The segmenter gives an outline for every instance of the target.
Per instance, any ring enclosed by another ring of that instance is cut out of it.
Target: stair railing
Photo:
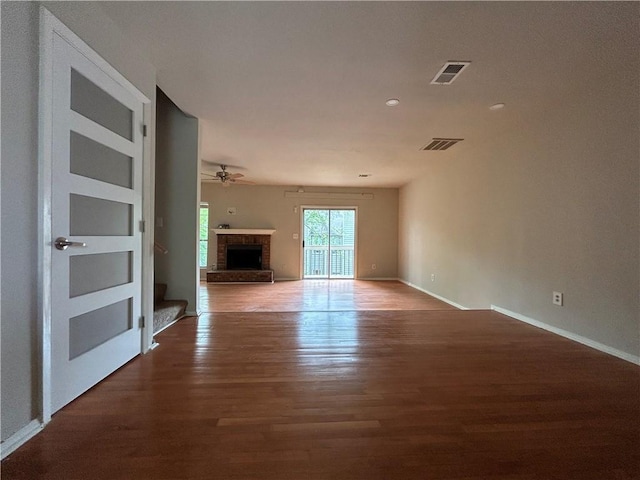
[[[154,241],[154,249],[155,251],[160,253],[165,254],[169,253],[169,251],[165,246],[160,243],[156,241],[155,243]]]

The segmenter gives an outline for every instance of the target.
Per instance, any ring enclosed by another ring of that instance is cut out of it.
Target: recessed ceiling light
[[[391,107],[396,106],[400,103],[399,99],[392,98],[385,101],[386,105]]]
[[[488,108],[493,111],[494,111],[502,109],[506,106],[505,105],[504,103],[497,103],[493,105]]]

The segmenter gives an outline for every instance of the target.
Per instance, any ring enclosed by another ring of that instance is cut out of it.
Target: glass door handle
[[[69,247],[86,247],[86,243],[82,242],[76,242],[70,241],[64,237],[57,237],[54,243],[55,248],[59,250],[65,250]]]

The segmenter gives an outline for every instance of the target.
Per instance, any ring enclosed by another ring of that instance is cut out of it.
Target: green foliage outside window
[[[203,268],[207,267],[208,236],[209,229],[208,225],[209,209],[208,204],[200,205],[199,230],[199,266]]]
[[[354,245],[354,225],[355,215],[353,210],[321,210],[309,209],[304,211],[305,240],[305,244],[309,246],[326,246],[330,244],[334,246],[347,245]]]

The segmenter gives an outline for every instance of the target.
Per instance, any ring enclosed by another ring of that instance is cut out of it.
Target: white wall
[[[38,412],[39,386],[37,324],[37,253],[41,248],[38,239],[38,166],[38,69],[39,3],[19,2],[1,2],[2,16],[2,90],[1,94],[2,110],[1,220],[2,224],[1,321],[1,436],[2,442],[36,418]],[[46,5],[55,15],[99,53],[150,98],[155,97],[155,68],[143,59],[96,3],[52,3]]]
[[[295,192],[298,187],[235,185],[225,188],[218,184],[202,183],[202,201],[210,204],[209,222],[211,229],[222,223],[230,224],[231,228],[272,228],[277,230],[271,240],[271,265],[276,279],[300,279],[301,241],[293,239],[294,234],[302,236],[300,206],[358,206],[357,233],[357,278],[397,278],[397,268],[398,190],[390,188],[370,189],[305,187],[306,192],[373,193],[374,199],[349,200],[330,198],[297,198],[285,197],[285,191]],[[208,254],[208,265],[215,265],[217,244],[215,234],[211,232]],[[227,215],[227,207],[236,207],[236,215]],[[377,269],[370,268],[375,262]]]
[[[188,301],[187,312],[197,312],[199,275],[198,256],[199,190],[199,127],[197,119],[185,114],[163,93],[159,91],[157,97],[156,138],[156,166],[155,217],[162,220],[156,223],[155,239],[169,251],[166,255],[158,254],[155,258],[155,282],[168,284],[166,299],[183,299]]]
[[[620,35],[608,37],[608,58],[593,56],[590,77],[578,76],[562,96],[545,100],[528,116],[519,115],[522,105],[510,104],[502,113],[508,126],[502,136],[489,139],[467,139],[443,155],[434,158],[426,174],[400,190],[400,274],[403,279],[467,307],[484,308],[495,305],[637,357],[640,353],[639,196],[640,69],[637,40],[639,36],[636,11],[618,26]],[[552,291],[564,292],[564,307],[552,305]],[[608,83],[611,72],[616,72],[624,82]]]

